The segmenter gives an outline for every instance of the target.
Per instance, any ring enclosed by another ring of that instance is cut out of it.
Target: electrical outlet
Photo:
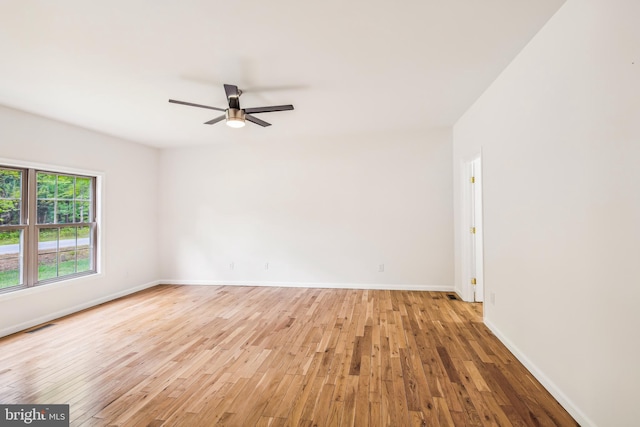
[[[495,294],[496,293],[492,292],[490,294],[490,300],[492,305],[495,305]]]
[[[266,270],[270,269],[269,268],[269,264],[270,263],[266,262],[264,268]]]
[[[235,264],[234,266],[234,262],[231,262],[229,265],[230,270],[234,270]]]
[[[384,264],[379,264],[379,270],[377,271],[382,272],[384,272],[384,266],[385,268]]]

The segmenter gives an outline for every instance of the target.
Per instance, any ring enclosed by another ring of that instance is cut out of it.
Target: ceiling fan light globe
[[[226,123],[227,125],[228,126],[234,128],[241,128],[245,126],[245,121],[241,119],[227,119]]]

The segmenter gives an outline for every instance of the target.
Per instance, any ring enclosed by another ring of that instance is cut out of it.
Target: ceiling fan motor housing
[[[226,120],[233,120],[244,121],[245,119],[245,114],[244,110],[238,109],[230,108],[225,111],[226,116]]]

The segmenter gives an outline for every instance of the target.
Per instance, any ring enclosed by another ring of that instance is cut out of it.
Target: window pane
[[[45,229],[40,229],[38,237],[38,250],[39,254],[44,253],[58,252],[58,238],[59,230],[56,228],[47,228]]]
[[[58,262],[58,275],[62,276],[76,273],[76,257],[77,235],[78,229],[74,227],[66,227],[60,229],[60,233],[59,250],[60,250]]]
[[[0,169],[0,225],[17,225],[21,223],[21,215],[20,215],[22,191],[22,175],[21,171],[8,169]]]
[[[57,277],[57,253],[38,254],[38,280],[40,281],[48,279]]]
[[[90,222],[90,202],[75,202],[75,222]]]
[[[37,222],[40,224],[53,224],[54,222],[55,204],[55,200],[38,200],[37,205]]]
[[[21,204],[20,200],[4,199],[0,198],[0,225],[17,225],[21,223],[21,218],[20,214],[21,210]]]
[[[75,190],[74,186],[75,178],[70,176],[59,175],[58,180],[57,199],[73,199],[75,194]]]
[[[77,228],[73,227],[66,227],[60,229],[60,233],[59,250],[75,249],[76,245],[76,238]]]
[[[90,229],[89,225],[84,227],[77,227],[78,246],[88,246],[90,243],[89,239],[90,235]]]
[[[78,250],[77,255],[77,271],[79,272],[92,270],[93,266],[91,265],[92,261],[92,251],[91,240],[90,236],[91,228],[87,226],[88,227],[78,227],[77,236],[77,246]]]
[[[48,228],[46,229],[40,229],[38,236],[38,280],[44,280],[57,277],[58,262],[57,261],[58,242],[59,230],[56,228]]]
[[[83,200],[90,200],[91,196],[91,178],[82,178],[78,177],[76,180],[76,199]]]
[[[72,223],[74,219],[73,205],[73,201],[63,201],[61,200],[57,202],[57,223],[62,224]]]
[[[22,284],[22,265],[21,261],[22,257],[22,247],[21,240],[22,230],[15,230],[11,231],[4,231],[0,232],[0,289],[2,289]]]
[[[38,199],[51,199],[55,198],[56,194],[56,174],[37,173],[37,195]]]
[[[21,196],[21,179],[22,175],[21,171],[8,169],[0,169],[0,198],[19,199]]]
[[[59,253],[58,270],[58,276],[62,276],[76,273],[76,250],[71,251],[63,251]]]
[[[82,250],[79,246],[77,253],[77,271],[80,272],[89,271],[92,269],[91,262],[91,250],[87,248]]]

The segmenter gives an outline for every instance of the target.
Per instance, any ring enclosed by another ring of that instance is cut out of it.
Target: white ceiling
[[[292,137],[351,135],[452,125],[478,97],[553,14],[565,0],[375,0],[327,1],[277,0],[267,1],[129,0],[91,1],[81,0],[1,0],[0,5],[0,104],[156,147],[210,144],[232,140]],[[240,101],[243,107],[293,103],[296,110],[255,115],[274,125],[265,129],[250,123],[244,129],[230,129],[222,123],[210,126],[202,123],[219,115],[216,111],[170,104],[169,98],[226,108],[223,83],[235,84],[245,91]]]

